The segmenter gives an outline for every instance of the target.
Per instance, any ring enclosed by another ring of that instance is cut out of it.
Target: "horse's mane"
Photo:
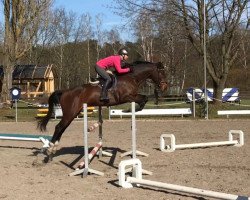
[[[151,62],[145,61],[136,61],[132,63],[132,65],[145,64],[153,64]]]
[[[136,61],[131,64],[131,65],[136,66],[134,65],[143,64],[154,64],[152,62],[146,61]],[[156,63],[155,63],[158,69],[164,69],[164,67],[162,63],[163,62],[158,62]]]

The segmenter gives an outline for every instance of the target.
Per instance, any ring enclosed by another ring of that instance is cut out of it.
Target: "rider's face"
[[[123,55],[123,60],[127,60],[128,59],[128,55]]]

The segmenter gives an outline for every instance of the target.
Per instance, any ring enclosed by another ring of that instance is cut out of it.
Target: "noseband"
[[[165,81],[160,81],[160,74],[163,70],[164,73],[164,69],[162,68],[157,67],[158,79],[158,87],[161,88],[161,86],[165,85],[166,84],[168,83]]]

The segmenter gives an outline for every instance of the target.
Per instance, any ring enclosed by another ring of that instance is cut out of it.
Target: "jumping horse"
[[[167,89],[167,85],[165,71],[162,63],[140,62],[139,61],[130,65],[133,72],[121,75],[117,75],[117,79],[116,84],[111,87],[108,92],[109,102],[101,102],[100,99],[101,86],[100,85],[88,83],[81,86],[76,87],[72,89],[62,90],[58,90],[52,93],[48,101],[49,107],[47,115],[41,119],[38,123],[38,128],[42,131],[46,131],[46,126],[51,118],[54,111],[53,110],[54,105],[60,104],[62,111],[63,115],[59,123],[55,126],[55,130],[52,138],[50,142],[50,147],[46,149],[45,153],[50,160],[51,160],[56,151],[58,145],[62,135],[66,129],[78,114],[82,111],[83,103],[87,103],[88,106],[112,106],[126,103],[130,102],[134,102],[138,104],[136,111],[139,111],[143,109],[148,100],[147,96],[138,93],[139,91],[139,86],[144,83],[148,79],[150,79],[163,91]]]

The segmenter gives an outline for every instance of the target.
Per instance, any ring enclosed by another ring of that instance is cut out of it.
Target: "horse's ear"
[[[164,67],[162,63],[163,62],[159,62],[157,63],[156,64],[158,69],[164,69]]]

